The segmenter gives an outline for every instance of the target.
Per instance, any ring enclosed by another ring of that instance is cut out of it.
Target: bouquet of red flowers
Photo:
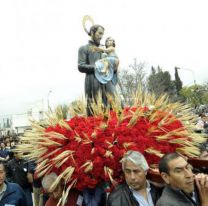
[[[20,145],[21,150],[28,153],[28,156],[37,160],[37,176],[41,176],[54,171],[59,177],[55,186],[62,177],[64,179],[69,188],[74,187],[82,191],[85,187],[93,188],[98,184],[102,182],[110,182],[115,183],[122,180],[122,174],[120,161],[124,153],[129,150],[134,150],[142,152],[150,165],[157,164],[161,156],[165,153],[177,151],[189,156],[196,156],[199,152],[195,144],[202,140],[191,132],[191,122],[194,118],[187,112],[187,108],[179,104],[164,103],[164,96],[162,98],[156,101],[154,106],[144,106],[138,103],[131,107],[122,108],[114,106],[113,109],[96,113],[94,116],[83,116],[76,115],[68,120],[58,118],[54,115],[50,117],[46,127],[40,125],[40,123],[33,123],[33,130],[25,135],[25,140],[27,140],[26,146]]]

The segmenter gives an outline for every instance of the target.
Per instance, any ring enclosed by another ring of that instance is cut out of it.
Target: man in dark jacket
[[[151,184],[146,178],[147,172],[149,168],[149,167],[143,155],[140,153],[136,151],[128,151],[124,156],[121,162],[122,162],[122,167],[125,177],[125,181],[127,182],[121,185],[120,185],[109,195],[107,205],[108,206],[153,206],[155,205],[157,200],[160,196],[163,188],[159,188]]]
[[[14,158],[8,162],[7,167],[7,177],[8,181],[15,183],[16,183],[22,188],[25,193],[27,201],[27,205],[29,206],[33,206],[32,197],[32,186],[30,182],[29,181],[29,177],[30,165],[27,161],[22,158],[22,153],[20,152],[14,152]]]
[[[192,171],[192,167],[187,161],[184,157],[177,153],[170,153],[163,156],[159,163],[159,168],[161,175],[163,179],[167,185],[164,189],[162,195],[158,201],[156,205],[159,206],[208,206],[208,176],[203,174],[199,174],[195,176]],[[194,182],[197,186],[196,189]]]
[[[101,39],[102,39],[104,32],[104,28],[100,25],[93,25],[90,29],[90,30],[88,35],[92,38],[91,39],[88,44],[81,47],[80,48],[78,54],[78,70],[83,73],[86,73],[85,80],[85,93],[87,100],[87,113],[88,115],[92,115],[91,111],[90,106],[93,101],[96,101],[97,95],[101,95],[102,100],[105,107],[106,106],[108,105],[107,96],[109,95],[113,96],[115,93],[115,87],[114,82],[110,81],[105,84],[100,83],[96,78],[94,73],[95,69],[95,62],[100,59],[102,58],[102,52],[100,51],[94,51],[90,48],[97,46],[95,47],[99,47]]]
[[[5,147],[5,143],[1,142],[0,145],[0,161],[7,162],[9,159],[9,152]]]
[[[5,168],[4,164],[0,162],[0,204],[1,206],[6,205],[24,206],[27,206],[26,199],[26,197],[21,187],[18,185],[14,183],[9,183],[5,181],[6,175]]]

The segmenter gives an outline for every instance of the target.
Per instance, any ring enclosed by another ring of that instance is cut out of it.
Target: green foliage
[[[200,105],[203,104],[208,104],[208,84],[204,84],[206,85],[194,85],[187,87],[183,87],[180,92],[180,95],[185,99],[187,103],[189,103],[193,106],[195,107]]]
[[[148,88],[150,92],[155,93],[156,96],[159,96],[163,94],[164,93],[166,93],[170,95],[174,93],[174,85],[172,80],[171,82],[171,76],[169,72],[167,71],[162,71],[162,70],[158,65],[157,70],[156,72],[156,70],[153,66],[152,69],[152,71],[148,78]]]
[[[158,97],[163,94],[166,93],[169,97],[171,101],[183,101],[188,103],[195,107],[196,107],[202,104],[207,105],[208,103],[208,82],[203,85],[193,85],[189,87],[182,87],[182,82],[179,76],[178,71],[179,68],[175,67],[175,80],[171,80],[171,74],[167,71],[163,71],[159,65],[157,68],[153,67],[151,69],[151,73],[146,79],[146,75],[144,71],[144,63],[138,63],[136,59],[134,59],[134,63],[129,66],[129,69],[124,69],[119,72],[118,84],[120,89],[120,93],[123,98],[124,105],[131,105],[133,101],[132,97],[136,92],[139,86],[143,91],[147,90],[154,94]]]
[[[177,94],[179,95],[180,91],[182,88],[182,82],[179,76],[178,71],[179,68],[175,67],[175,86]]]

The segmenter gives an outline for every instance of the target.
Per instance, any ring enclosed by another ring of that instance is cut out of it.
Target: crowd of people
[[[195,131],[201,133],[208,134],[208,113],[200,113],[199,116],[199,118],[196,124],[196,128]]]
[[[113,191],[105,195],[100,187],[96,188],[92,191],[93,195],[87,200],[85,193],[74,190],[70,191],[65,206],[72,206],[78,205],[87,206],[105,206],[103,205],[112,206],[165,206],[204,206],[208,206],[208,175],[202,174],[194,174],[192,171],[192,166],[187,162],[186,158],[177,153],[169,153],[164,155],[159,162],[159,172],[165,184],[159,186],[153,182],[149,181],[146,177],[149,167],[144,156],[139,151],[128,151],[123,157],[121,161],[123,173],[124,173],[125,181],[117,186]],[[57,187],[52,190],[50,190],[52,183],[56,180],[57,176],[55,173],[51,173],[43,178],[43,187],[51,194],[46,206],[54,206],[58,204],[64,189],[64,183],[60,183]]]
[[[44,206],[43,199],[43,192],[41,184],[41,180],[34,178],[35,166],[35,162],[28,161],[24,158],[22,153],[14,151],[16,145],[21,144],[21,140],[19,137],[15,138],[8,136],[2,137],[0,145],[0,174],[2,175],[1,179],[2,181],[0,185],[0,205],[4,205],[3,203],[11,204],[12,205],[31,206],[35,205],[36,206]],[[33,202],[32,193],[34,196],[34,200]],[[32,203],[35,202],[35,204]]]
[[[204,112],[203,112],[199,114],[199,117],[196,123],[195,130],[196,133],[199,133],[203,135],[206,139],[206,140],[203,144],[202,143],[200,147],[201,153],[200,158],[206,160],[208,160],[208,113]],[[208,169],[206,168],[205,169],[207,173],[208,171]]]
[[[105,185],[100,185],[93,189],[86,188],[84,191],[79,191],[75,189],[71,189],[65,203],[65,206],[74,206],[78,205],[83,206],[151,206],[155,205],[158,206],[189,206],[208,206],[208,175],[201,173],[195,175],[192,171],[192,166],[187,162],[186,158],[177,153],[173,153],[165,154],[161,159],[159,163],[159,172],[164,182],[165,183],[159,185],[147,179],[147,173],[150,168],[144,156],[137,151],[128,151],[122,158],[121,163],[125,181],[117,186],[108,194],[105,190]],[[58,205],[65,189],[65,184],[63,179],[55,188],[51,187],[58,177],[56,173],[51,173],[40,179],[35,178],[34,174],[35,170],[35,162],[27,161],[22,157],[22,153],[18,152],[14,152],[11,156],[11,146],[6,148],[5,144],[3,141],[1,145],[0,178],[0,205],[31,206],[53,206]],[[32,192],[34,195],[34,201],[32,201]],[[12,148],[16,147],[14,144]]]

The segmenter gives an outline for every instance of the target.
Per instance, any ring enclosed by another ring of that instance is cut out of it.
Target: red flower
[[[139,108],[133,107],[124,108],[121,119],[117,116],[116,112],[112,111],[109,114],[108,118],[92,116],[88,117],[75,117],[65,122],[69,125],[70,129],[65,128],[58,124],[54,127],[50,126],[45,129],[45,141],[40,143],[39,147],[43,147],[47,151],[39,158],[48,159],[48,163],[52,166],[50,170],[60,174],[66,170],[70,166],[74,168],[74,171],[68,185],[75,179],[77,183],[73,186],[82,191],[86,187],[92,188],[104,181],[110,181],[112,178],[117,181],[121,181],[123,179],[120,161],[124,153],[129,150],[134,150],[139,151],[144,154],[149,164],[157,164],[160,158],[153,153],[150,153],[150,149],[163,153],[175,151],[179,147],[182,145],[170,143],[169,140],[174,139],[187,138],[187,141],[190,141],[188,137],[177,135],[172,135],[160,141],[158,137],[164,136],[177,129],[184,131],[186,131],[181,121],[175,118],[173,114],[170,114],[165,111],[154,111],[156,115],[154,119],[151,119],[149,107],[137,107]],[[134,115],[138,110],[140,114],[135,120],[135,122],[130,124]],[[69,155],[57,160],[57,156],[66,154],[67,150]],[[61,134],[66,138],[60,138],[52,133],[55,132]],[[48,139],[55,143],[47,146]]]

